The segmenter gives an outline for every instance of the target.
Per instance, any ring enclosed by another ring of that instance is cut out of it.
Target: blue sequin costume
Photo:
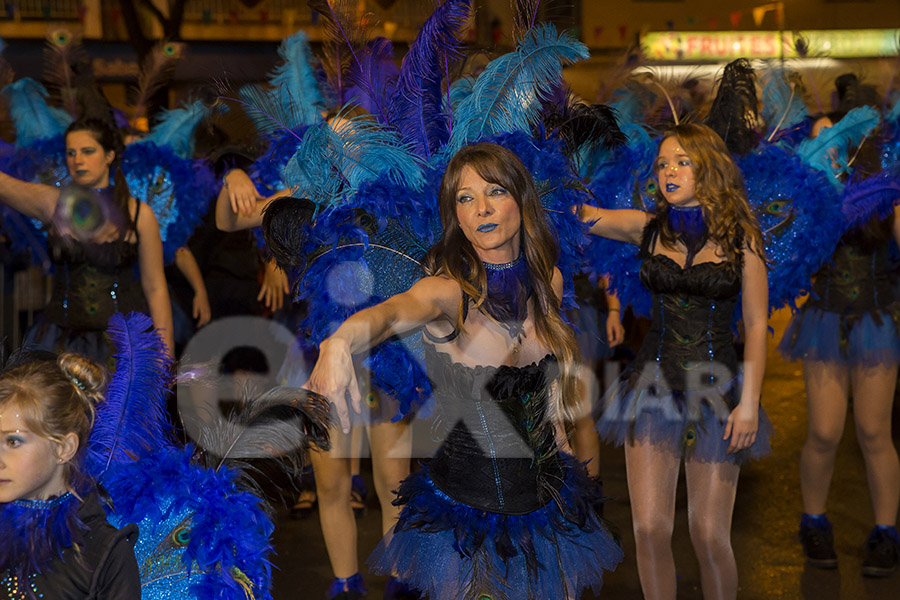
[[[889,275],[889,253],[888,242],[874,243],[867,240],[865,232],[853,232],[843,237],[831,260],[816,273],[809,299],[794,316],[777,348],[788,360],[814,360],[853,366],[884,364],[895,364],[900,361],[900,338],[897,333],[900,322],[900,303],[896,299]],[[887,227],[887,222],[883,222],[880,227]]]
[[[641,282],[652,294],[652,324],[632,365],[608,391],[603,401],[597,424],[598,433],[607,441],[619,445],[630,439],[653,443],[677,455],[703,462],[740,462],[748,458],[759,458],[769,452],[771,425],[763,409],[759,408],[759,426],[755,443],[749,448],[735,454],[727,454],[729,440],[723,440],[726,419],[739,400],[742,382],[731,326],[741,287],[741,273],[729,262],[699,262],[683,268],[669,257],[653,253],[659,236],[660,226],[658,218],[652,218],[644,229],[639,256],[643,260],[640,272]]]
[[[587,477],[582,467],[557,452],[553,426],[546,417],[550,384],[557,377],[557,361],[550,355],[525,367],[467,366],[453,361],[449,355],[426,343],[425,361],[437,408],[446,431],[443,444],[428,465],[402,482],[395,502],[403,506],[399,520],[368,560],[374,572],[398,575],[433,600],[481,600],[577,598],[588,586],[599,592],[603,569],[612,570],[623,555],[597,516],[596,509],[603,500],[600,485]]]

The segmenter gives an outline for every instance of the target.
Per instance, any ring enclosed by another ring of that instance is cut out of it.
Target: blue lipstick
[[[484,232],[482,233],[494,231],[498,225],[494,223],[486,223],[488,224],[483,224],[478,227],[477,230],[479,232]]]
[[[672,183],[667,183],[666,186],[666,191],[670,193],[675,191],[681,187],[677,185]]]

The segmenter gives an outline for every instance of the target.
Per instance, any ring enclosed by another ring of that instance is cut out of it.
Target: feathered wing
[[[756,79],[754,70],[746,59],[739,59],[727,64],[719,81],[719,88],[705,123],[720,135],[731,153],[741,155],[745,154],[756,145],[758,141],[754,129],[757,112]]]
[[[558,34],[551,25],[541,25],[532,29],[516,50],[492,61],[476,80],[472,93],[459,104],[454,114],[454,129],[445,151],[450,156],[465,145],[497,133],[518,130],[530,131],[540,118],[541,102],[561,80],[563,65],[588,58],[587,47],[566,33]]]
[[[839,178],[841,174],[849,172],[850,160],[849,151],[851,147],[857,147],[878,125],[879,117],[875,108],[864,106],[851,110],[837,123],[832,127],[821,130],[818,137],[804,140],[797,148],[797,153],[806,163],[828,175],[831,182],[836,186],[840,186]]]
[[[153,323],[149,316],[131,312],[127,317],[118,312],[111,316],[107,332],[115,348],[116,369],[109,384],[105,401],[98,406],[95,425],[91,432],[87,462],[90,474],[99,479],[114,464],[131,462],[162,448],[171,447],[170,428],[165,416],[165,401],[172,363],[161,337],[153,329]]]
[[[469,16],[470,0],[447,0],[427,19],[403,60],[397,84],[388,109],[389,120],[415,148],[417,153],[427,159],[445,143],[449,135],[449,117],[442,109],[442,87],[448,63],[459,58],[462,45],[459,35]]]
[[[7,103],[16,131],[16,148],[32,145],[36,141],[52,138],[63,133],[65,129],[72,121],[71,117],[64,110],[47,105],[48,92],[41,84],[31,78],[23,78],[10,84],[3,88],[2,94]]]

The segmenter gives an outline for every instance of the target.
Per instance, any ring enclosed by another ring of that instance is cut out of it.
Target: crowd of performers
[[[10,598],[268,598],[272,517],[243,465],[249,458],[311,463],[325,543],[334,577],[328,599],[363,599],[368,592],[358,563],[354,504],[360,494],[347,448],[352,429],[367,429],[384,536],[368,560],[369,571],[389,577],[386,599],[573,599],[590,589],[601,596],[602,575],[622,561],[623,553],[601,516],[604,495],[596,476],[596,437],[624,447],[638,570],[645,599],[675,599],[676,575],[671,543],[679,470],[684,462],[690,532],[705,598],[736,598],[739,580],[729,535],[741,464],[769,454],[773,426],[761,405],[768,315],[784,305],[797,310],[778,348],[787,358],[803,360],[810,425],[800,464],[804,512],[799,528],[802,552],[813,567],[837,567],[826,499],[852,387],[854,415],[876,522],[865,544],[864,576],[886,576],[898,569],[900,468],[891,437],[891,414],[900,350],[900,311],[894,281],[900,188],[900,94],[891,89],[881,98],[852,75],[839,78],[835,112],[810,112],[800,74],[769,64],[757,73],[745,59],[727,65],[709,107],[672,92],[652,76],[625,79],[606,105],[582,103],[564,90],[562,68],[589,56],[583,43],[525,16],[517,21],[517,48],[475,69],[462,40],[470,2],[447,0],[436,9],[398,67],[388,40],[340,39],[348,24],[335,12],[322,15],[334,37],[317,60],[301,32],[285,40],[269,84],[213,94],[165,113],[145,136],[125,127],[83,74],[55,97],[29,78],[8,82],[1,92],[14,122],[16,139],[0,148],[0,195],[6,244],[53,271],[51,301],[0,375],[0,529],[0,576]],[[178,332],[166,282],[165,265],[177,264],[194,293],[186,312],[205,325],[215,302],[186,243],[208,210],[220,230],[261,229],[258,242],[268,258],[261,297],[277,305],[286,290],[306,311],[279,376],[287,385],[248,400],[232,416],[208,415],[193,443],[183,443],[166,416],[166,399],[177,379],[203,379],[204,365],[175,364]],[[620,306],[650,321],[636,357],[604,393],[586,377],[602,336],[610,347],[622,341]],[[262,152],[230,148],[197,157],[194,138],[199,126],[240,111],[253,120]],[[435,456],[410,473],[411,421],[432,418]],[[577,274],[609,291],[602,318],[581,318],[591,307],[577,307],[573,281]],[[72,37],[57,35],[55,60],[66,73]]]

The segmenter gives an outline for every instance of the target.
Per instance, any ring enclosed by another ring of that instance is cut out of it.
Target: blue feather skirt
[[[588,477],[583,468],[567,457],[566,478],[557,497],[535,511],[524,514],[504,514],[485,511],[456,501],[433,485],[426,467],[402,481],[396,502],[404,505],[398,522],[379,544],[368,560],[371,570],[379,574],[399,576],[432,600],[503,600],[522,599],[535,600],[577,598],[589,587],[596,595],[602,586],[602,570],[613,570],[623,557],[623,553],[594,510],[604,501],[600,484]]]
[[[608,443],[620,446],[627,442],[649,443],[684,459],[706,463],[727,462],[739,464],[750,459],[760,459],[770,453],[773,428],[765,410],[760,406],[756,440],[750,448],[728,455],[729,440],[723,438],[728,416],[738,400],[743,378],[739,375],[724,383],[693,392],[669,388],[657,382],[646,382],[636,370],[625,373],[607,392],[597,419],[596,428],[601,438]]]
[[[837,313],[804,306],[791,320],[777,349],[788,360],[805,360],[835,363],[847,366],[872,366],[877,364],[892,365],[900,362],[900,337],[897,330],[900,325],[900,303],[895,303],[885,309],[869,311],[857,317],[847,318]]]
[[[108,369],[114,368],[115,361],[112,357],[112,350],[105,330],[76,330],[63,327],[44,318],[40,318],[26,333],[21,347],[33,350],[44,350],[58,354],[65,352],[76,352],[92,359]]]

